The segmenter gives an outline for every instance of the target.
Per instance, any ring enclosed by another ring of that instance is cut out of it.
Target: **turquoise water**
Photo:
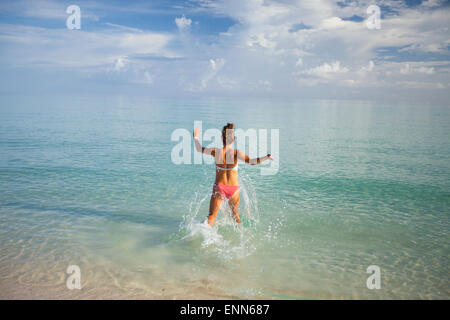
[[[292,101],[244,99],[163,100],[99,96],[71,97],[41,96],[31,97],[3,96],[0,112],[0,287],[5,297],[22,288],[32,287],[46,295],[63,298],[266,298],[281,299],[326,298],[449,299],[450,294],[448,273],[450,210],[450,106],[415,105],[346,101]],[[242,227],[234,226],[226,205],[219,214],[217,224],[211,231],[201,224],[207,214],[214,173],[212,165],[175,165],[171,160],[171,150],[177,144],[169,139],[176,128],[192,129],[195,120],[203,121],[203,129],[218,128],[231,121],[241,128],[280,129],[279,171],[276,175],[262,176],[258,167],[241,164],[240,169]],[[80,265],[82,289],[70,291],[66,287],[66,267]],[[381,268],[381,289],[368,290],[366,268],[375,264]]]

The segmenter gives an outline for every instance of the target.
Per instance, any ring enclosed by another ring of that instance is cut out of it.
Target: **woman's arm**
[[[252,158],[252,159],[247,155],[241,151],[239,150],[237,150],[237,158],[241,160],[252,165],[259,164],[267,160],[274,160],[271,156],[271,154],[269,154],[263,157]]]
[[[202,147],[202,146],[198,140],[199,132],[200,131],[199,128],[194,128],[193,133],[194,141],[196,150],[199,152],[200,152],[213,156],[215,156],[215,148],[208,148]]]

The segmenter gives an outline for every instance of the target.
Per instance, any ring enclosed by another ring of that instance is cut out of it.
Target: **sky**
[[[450,5],[449,0],[307,0],[282,0],[274,1],[252,0],[195,0],[185,1],[163,0],[131,1],[65,0],[24,0],[8,1],[0,0],[0,94],[76,93],[125,94],[164,97],[242,96],[336,99],[407,99],[425,101],[438,100],[447,104],[450,100]],[[81,10],[80,29],[68,29],[65,22],[71,14],[65,11],[71,5],[77,5]],[[380,9],[379,29],[368,26],[375,15],[367,12],[369,5],[377,5]]]

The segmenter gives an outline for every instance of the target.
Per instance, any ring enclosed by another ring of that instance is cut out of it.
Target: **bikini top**
[[[232,167],[233,168],[228,168],[220,167],[216,165],[216,169],[219,170],[223,170],[227,171],[236,170],[237,172],[238,168],[238,164],[237,162],[236,166]]]
[[[237,166],[231,167],[233,168],[229,168],[219,167],[216,163],[216,170],[222,170],[229,171],[236,170],[237,172],[238,168],[238,161],[236,165]],[[234,155],[236,155],[236,149],[234,152]]]

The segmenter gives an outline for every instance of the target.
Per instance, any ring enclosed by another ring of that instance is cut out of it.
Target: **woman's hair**
[[[234,134],[234,124],[232,123],[227,123],[227,125],[223,127],[222,132],[222,137],[223,145],[225,146],[234,142],[235,137]]]

